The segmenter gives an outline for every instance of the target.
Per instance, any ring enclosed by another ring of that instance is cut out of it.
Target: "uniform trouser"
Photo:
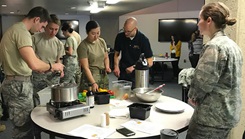
[[[11,80],[5,79],[2,84],[1,91],[3,95],[4,100],[9,109],[9,117],[11,121],[13,124],[13,131],[12,135],[13,139],[33,139],[32,125],[33,125],[31,121],[30,114],[33,108],[33,86],[30,80],[23,81]]]
[[[41,90],[49,86],[51,85],[47,83],[47,81],[52,84],[58,84],[60,79],[59,79],[60,77],[56,75],[53,75],[55,74],[50,72],[46,73],[41,73],[33,72],[32,82],[33,84],[33,96],[34,106],[36,106],[40,105],[40,99],[38,94],[37,93]]]
[[[186,139],[227,139],[229,133],[231,129],[232,128],[220,128],[207,126],[198,124],[197,122],[192,119],[189,124],[189,128],[187,132]]]
[[[109,80],[108,76],[106,72],[102,73],[101,74],[99,69],[97,70],[91,70],[93,77],[97,84],[98,84],[99,88],[108,89],[109,89]],[[86,73],[83,71],[82,73],[80,87],[80,91],[85,90],[87,90],[89,86],[90,82],[88,80],[86,76]]]
[[[76,58],[71,56],[69,57],[67,57],[63,59],[63,64],[65,65],[64,72],[64,76],[65,77],[61,78],[61,83],[65,83],[66,84],[70,83],[74,84],[78,83],[76,81],[77,76],[77,72],[79,69],[78,62]]]

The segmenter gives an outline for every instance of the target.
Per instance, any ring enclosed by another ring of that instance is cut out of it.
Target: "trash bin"
[[[178,139],[179,133],[177,131],[170,129],[162,129],[160,132],[161,139]]]

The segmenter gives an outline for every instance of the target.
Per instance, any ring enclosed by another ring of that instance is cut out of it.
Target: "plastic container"
[[[151,106],[153,105],[144,104],[140,103],[134,103],[128,106],[129,108],[130,116],[131,118],[135,118],[138,119],[143,120],[147,119],[150,115]]]
[[[119,80],[117,81],[112,81],[112,91],[116,92],[115,93],[115,99],[120,99],[118,100],[125,99],[122,97],[126,94],[128,94],[129,98],[132,94],[131,93],[132,82],[124,80]]]
[[[110,94],[107,92],[99,92],[95,93],[95,103],[98,104],[109,104],[110,100]]]

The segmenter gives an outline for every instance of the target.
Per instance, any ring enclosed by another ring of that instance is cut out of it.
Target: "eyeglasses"
[[[126,33],[130,34],[136,27],[134,27],[131,31],[127,31],[123,28],[124,33]]]

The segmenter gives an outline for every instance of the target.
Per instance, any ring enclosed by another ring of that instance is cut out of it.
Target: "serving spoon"
[[[161,84],[163,85],[160,85],[154,89],[150,91],[143,92],[142,94],[149,94],[157,90],[158,90],[164,86],[165,86],[165,84]]]

